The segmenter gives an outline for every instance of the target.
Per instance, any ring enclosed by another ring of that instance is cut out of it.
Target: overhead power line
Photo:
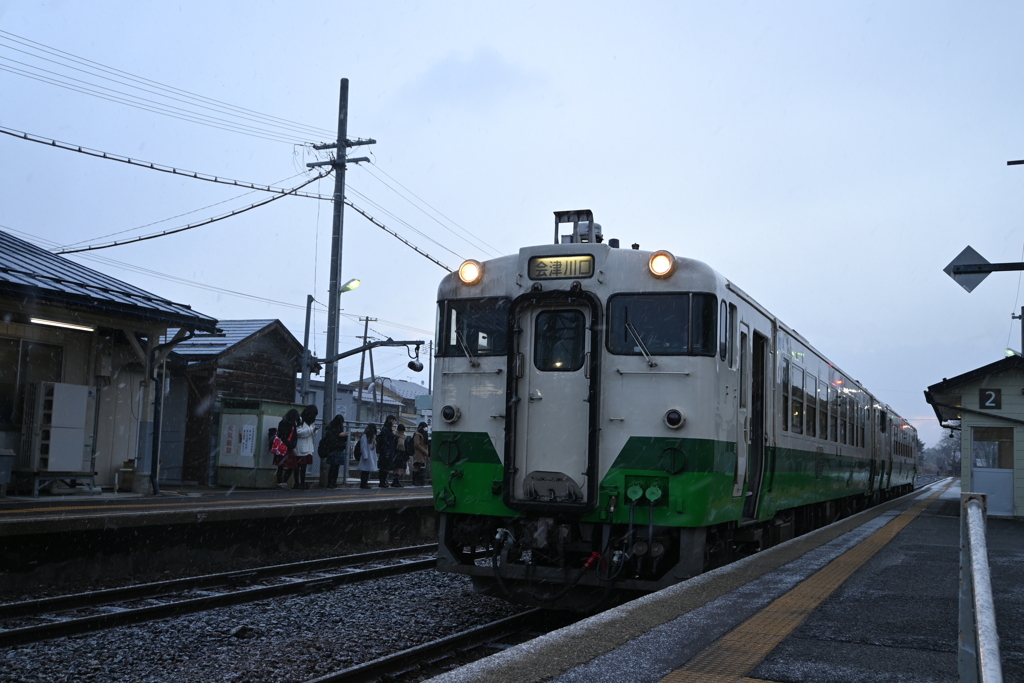
[[[128,99],[124,96],[110,95],[99,93],[84,87],[61,82],[53,78],[30,73],[20,69],[0,65],[0,71],[4,71],[80,93],[85,94],[112,102],[186,121],[199,124],[218,129],[291,145],[302,143],[293,138],[288,138],[275,134],[263,134],[239,129],[243,124],[225,124],[213,122],[213,117],[204,117],[208,120],[203,120],[204,115],[193,113],[174,113],[165,109],[176,109],[168,105],[148,104],[142,104]]]
[[[127,240],[70,249],[65,249],[54,252],[59,255],[104,249],[153,239],[178,233],[193,229],[235,216],[278,200],[289,195],[290,193],[276,195],[265,200],[234,211],[193,224]],[[296,190],[312,183],[329,174],[328,170],[313,178],[306,181],[295,188]]]
[[[299,192],[297,190],[324,176],[320,175],[296,188],[287,189],[255,184],[176,168],[83,147],[0,126],[0,132],[16,138],[86,155],[189,178],[274,193],[281,195],[290,195],[328,201],[333,201],[333,197],[318,194]],[[451,269],[416,246],[345,198],[346,204],[368,219],[372,223],[390,234],[432,262],[451,272]],[[139,240],[129,241],[111,244],[98,248],[104,248]],[[160,235],[154,235],[146,239],[151,239]],[[253,208],[264,203],[248,207]],[[73,251],[57,253],[75,253]],[[173,234],[169,232],[162,234]]]
[[[420,249],[416,246],[382,223],[378,221],[366,212],[352,203],[352,202],[346,199],[344,203],[362,215],[373,224],[387,232],[404,243],[418,253],[451,273],[453,271],[444,264]]]
[[[202,173],[180,169],[162,164],[144,161],[51,139],[2,126],[0,126],[0,132],[17,138],[65,150],[148,169],[199,180],[274,193],[286,194],[332,202],[332,197],[320,194],[295,192],[286,188],[279,188]]]
[[[330,136],[334,134],[331,130],[261,113],[257,111],[238,106],[132,74],[52,47],[0,29],[0,39],[80,65],[102,73],[91,75],[134,87],[132,83],[142,84],[196,101],[196,106],[212,105],[232,115],[251,120],[261,119],[271,126],[290,129],[300,132],[304,136]],[[38,59],[43,59],[57,64],[61,63],[22,50],[18,51]],[[103,73],[109,74],[121,80],[111,79],[101,75]],[[68,65],[60,65],[82,71]],[[0,45],[9,49],[18,49]],[[247,116],[252,114],[256,119]]]
[[[498,256],[501,252],[478,236],[474,235],[431,205],[406,187],[381,168],[375,165],[377,170],[430,209],[461,230],[466,236],[460,235],[405,196],[389,184],[377,177],[370,164],[362,169],[383,185],[402,198],[450,233],[468,242],[476,248],[485,250],[492,256]]]

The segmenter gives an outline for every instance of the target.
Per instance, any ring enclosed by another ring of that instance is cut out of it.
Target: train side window
[[[848,401],[848,397],[843,394],[839,394],[839,443],[843,444],[847,444]]]
[[[858,446],[863,447],[866,445],[865,432],[866,431],[865,426],[867,422],[867,407],[862,401],[861,403],[859,416],[860,418],[858,428],[859,442]]]
[[[816,436],[817,418],[817,408],[816,395],[817,379],[812,375],[806,374],[806,410],[805,433],[812,437]]]
[[[782,428],[785,432],[789,430],[789,398],[790,390],[789,385],[790,367],[790,363],[788,359],[783,359],[781,365],[782,404],[781,412],[782,422]]]
[[[835,386],[831,385],[828,388],[829,397],[830,415],[829,440],[833,442],[838,442],[838,422],[839,412],[838,408],[839,398],[838,392]]]
[[[748,353],[747,348],[748,340],[748,336],[746,332],[741,332],[739,336],[740,338],[739,360],[740,378],[740,408],[746,408],[747,404],[747,395]]]
[[[803,433],[803,425],[804,403],[803,399],[804,389],[804,370],[793,364],[791,372],[792,387],[791,396],[792,419],[791,424],[793,433],[799,434]]]
[[[730,327],[729,323],[727,302],[723,299],[720,304],[719,325],[719,356],[722,361],[727,361],[729,345],[729,331]]]
[[[819,403],[818,412],[819,419],[818,432],[819,438],[828,440],[828,386],[822,379],[818,384],[818,399]]]
[[[729,303],[729,351],[728,366],[731,368],[737,368],[737,363],[736,345],[738,318],[738,308],[734,305]]]
[[[716,296],[709,294],[693,294],[691,298],[691,325],[692,333],[691,340],[693,353],[697,355],[714,355],[715,330]]]
[[[534,345],[534,363],[537,370],[552,372],[576,372],[582,367],[586,356],[586,318],[582,311],[574,310],[558,310],[554,311],[543,311],[537,314],[535,322]]]

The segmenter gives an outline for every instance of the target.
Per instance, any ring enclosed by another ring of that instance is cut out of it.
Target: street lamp
[[[311,319],[311,309],[314,298],[312,295],[307,295],[303,354],[302,363],[302,377],[300,393],[303,405],[308,405],[309,397],[309,382],[312,362],[312,358],[309,351],[310,321]],[[360,286],[361,280],[353,278],[342,285],[339,289],[339,294],[354,290]],[[325,383],[325,393],[328,390]]]

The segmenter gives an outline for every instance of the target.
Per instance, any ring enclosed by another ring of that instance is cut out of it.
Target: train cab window
[[[803,427],[804,405],[803,397],[804,389],[804,370],[794,365],[791,370],[791,383],[792,387],[791,396],[791,428],[794,433],[799,434],[803,433]]]
[[[828,386],[822,379],[818,384],[818,418],[819,422],[818,427],[818,438],[828,440]]]
[[[816,436],[817,418],[817,408],[816,395],[817,379],[812,375],[808,374],[806,377],[806,400],[805,408],[806,412],[805,431],[807,435],[812,437]]]
[[[559,372],[576,372],[583,366],[586,355],[586,318],[582,311],[576,310],[541,311],[535,319],[534,344],[534,364],[539,371]]]
[[[608,299],[608,351],[620,355],[644,355],[644,349],[651,355],[716,355],[716,297],[710,294],[694,293],[671,293],[667,294],[617,294]]]
[[[438,315],[438,356],[462,356],[468,354],[472,356],[504,355],[507,350],[507,333],[510,298],[496,298],[447,300],[439,302]]]

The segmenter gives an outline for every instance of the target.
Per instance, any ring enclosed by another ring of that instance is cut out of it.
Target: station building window
[[[972,427],[972,444],[971,448],[972,466],[976,468],[1013,469],[1013,460],[1014,442],[1013,437],[1014,427]]]

